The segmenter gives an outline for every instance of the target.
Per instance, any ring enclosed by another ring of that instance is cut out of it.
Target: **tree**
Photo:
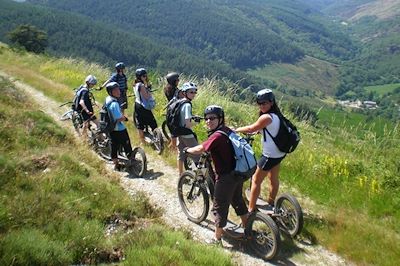
[[[27,51],[37,53],[43,53],[48,44],[47,33],[31,25],[26,24],[24,25],[20,25],[12,31],[8,33],[9,38],[12,42],[25,48]]]

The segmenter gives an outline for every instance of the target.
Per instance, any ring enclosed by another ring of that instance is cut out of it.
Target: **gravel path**
[[[207,220],[200,226],[187,220],[179,204],[176,191],[177,179],[178,177],[177,170],[165,164],[160,156],[146,154],[148,158],[148,167],[149,173],[143,178],[130,178],[127,174],[121,173],[121,185],[131,196],[140,191],[144,192],[149,197],[151,204],[163,210],[162,218],[166,224],[179,230],[186,230],[191,232],[195,240],[204,242],[213,236],[213,229],[211,221]],[[337,255],[328,251],[321,246],[308,244],[305,242],[294,241],[295,250],[285,251],[280,253],[277,259],[272,262],[266,262],[249,254],[241,242],[228,242],[224,241],[224,250],[230,253],[234,262],[240,265],[305,265],[349,265],[352,264]],[[12,81],[16,87],[22,89],[34,100],[39,104],[41,110],[49,115],[63,127],[69,127],[70,131],[75,132],[69,123],[62,122],[58,119],[62,113],[68,110],[68,106],[64,109],[59,107],[59,103],[47,97],[41,92],[30,86],[0,71],[0,75]],[[108,165],[108,169],[112,171],[111,165]]]

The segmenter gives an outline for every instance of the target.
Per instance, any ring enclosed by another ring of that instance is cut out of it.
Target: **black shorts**
[[[265,171],[267,171],[271,169],[275,166],[279,164],[285,157],[286,156],[284,156],[280,158],[270,158],[263,155],[262,155],[260,159],[259,159],[257,163],[258,167]]]
[[[150,110],[145,109],[143,106],[138,103],[135,102],[135,111],[133,119],[135,119],[137,129],[144,130],[146,126],[150,126],[153,131],[157,127],[157,123],[153,114]]]
[[[92,116],[89,115],[85,112],[83,110],[81,114],[83,121],[87,122],[86,121],[90,120],[92,121],[96,119],[96,116],[92,115]]]

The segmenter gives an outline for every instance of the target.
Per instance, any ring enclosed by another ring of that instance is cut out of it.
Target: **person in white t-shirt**
[[[280,164],[286,155],[286,153],[280,151],[270,135],[271,134],[274,138],[277,134],[279,129],[281,112],[275,100],[275,96],[270,89],[263,89],[258,92],[256,98],[259,109],[259,118],[254,123],[247,126],[237,128],[235,131],[243,133],[252,133],[259,132],[264,136],[261,138],[262,144],[262,156],[258,161],[256,171],[252,177],[251,190],[248,209],[250,213],[256,210],[256,202],[261,190],[261,185],[265,177],[268,176],[269,184],[269,193],[267,201],[269,205],[265,207],[268,210],[273,211],[275,198],[276,198],[279,188],[279,178]],[[267,134],[267,129],[270,134]]]

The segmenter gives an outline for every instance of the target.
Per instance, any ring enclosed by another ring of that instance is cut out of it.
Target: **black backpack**
[[[266,139],[265,132],[266,131],[270,136],[278,148],[281,152],[290,153],[294,151],[298,145],[300,141],[300,133],[297,129],[295,125],[282,115],[277,115],[280,120],[280,124],[278,132],[275,138],[270,133],[265,127],[263,130],[264,136],[264,140]]]
[[[106,104],[105,103],[100,111],[99,131],[103,133],[109,133],[114,130],[116,123],[112,117],[112,115],[109,111],[109,106],[110,106],[112,102],[117,102],[114,100]]]
[[[193,132],[191,129],[183,127],[180,124],[180,115],[181,107],[186,103],[191,103],[188,99],[184,98],[185,99],[181,99],[170,102],[167,107],[166,120],[167,126],[170,131],[172,135],[177,136],[193,134]]]
[[[74,98],[72,102],[72,109],[76,111],[80,111],[82,110],[82,106],[79,104],[81,97],[83,86],[78,87],[80,88],[75,89],[75,94]]]

